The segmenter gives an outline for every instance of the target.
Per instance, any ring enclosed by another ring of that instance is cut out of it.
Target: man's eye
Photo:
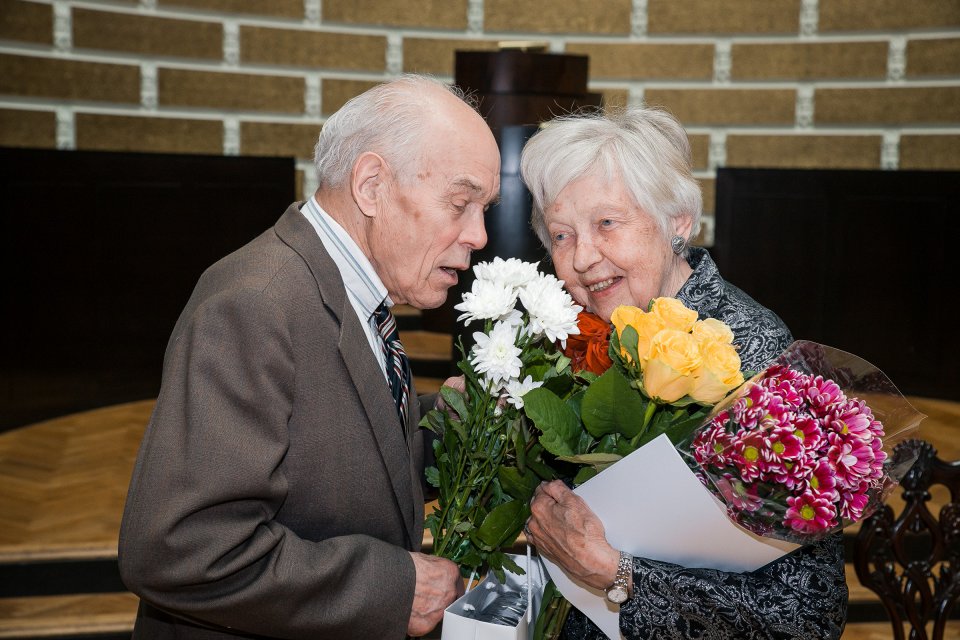
[[[609,227],[613,225],[613,220],[609,219],[602,219],[600,222],[600,226],[605,227]]]
[[[559,242],[567,238],[567,234],[563,232],[558,232],[560,233],[555,233],[553,236],[553,241],[555,242]]]

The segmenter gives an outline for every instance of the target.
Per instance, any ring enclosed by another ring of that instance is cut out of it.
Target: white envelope
[[[732,572],[753,571],[798,548],[796,544],[760,537],[736,525],[727,517],[725,506],[702,485],[680,456],[665,434],[657,438],[575,489],[604,524],[607,538],[612,546],[636,556],[673,563],[689,568],[709,568]],[[619,606],[609,603],[603,591],[579,584],[556,565],[543,558],[543,562],[560,592],[612,639],[619,639]]]

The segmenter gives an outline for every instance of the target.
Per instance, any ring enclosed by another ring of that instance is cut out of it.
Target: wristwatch
[[[609,601],[615,604],[620,604],[624,602],[628,599],[628,587],[629,581],[633,568],[633,556],[623,551],[620,551],[619,561],[617,571],[612,585],[606,589],[606,596]]]

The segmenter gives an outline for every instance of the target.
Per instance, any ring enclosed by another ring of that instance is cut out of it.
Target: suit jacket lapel
[[[356,389],[379,447],[381,457],[391,479],[398,507],[402,513],[411,547],[420,542],[422,505],[414,505],[415,494],[421,495],[419,483],[414,488],[409,450],[410,437],[419,420],[418,410],[412,410],[416,403],[412,401],[405,443],[392,397],[376,358],[370,351],[366,335],[347,296],[337,267],[324,248],[314,229],[299,210],[298,203],[293,203],[274,227],[278,236],[302,256],[316,280],[323,303],[340,321],[338,346],[347,371]]]

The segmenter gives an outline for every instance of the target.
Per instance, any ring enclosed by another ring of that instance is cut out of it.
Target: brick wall
[[[682,120],[692,137],[697,173],[704,185],[706,212],[712,211],[715,170],[718,166],[960,169],[960,0],[431,0],[0,0],[0,145],[54,148],[296,156],[301,190],[313,191],[311,148],[325,117],[362,90],[404,71],[427,72],[452,81],[455,49],[495,49],[504,40],[541,40],[553,51],[590,55],[591,89],[603,93],[608,104],[645,103],[666,106]],[[702,240],[711,244],[709,217]]]

